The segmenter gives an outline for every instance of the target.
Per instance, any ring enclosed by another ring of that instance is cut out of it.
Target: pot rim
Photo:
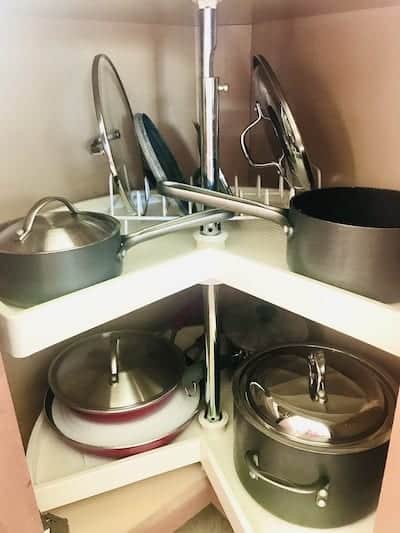
[[[184,361],[184,355],[180,348],[162,336],[158,337],[154,333],[127,328],[123,329],[109,330],[84,336],[73,343],[68,345],[56,355],[49,366],[48,375],[48,379],[49,387],[54,395],[68,407],[73,410],[90,415],[110,416],[124,414],[139,412],[143,409],[153,406],[170,396],[177,388],[182,378],[185,366]],[[182,374],[180,380],[167,390],[161,393],[150,400],[134,404],[130,406],[102,409],[91,409],[83,408],[65,396],[62,392],[58,391],[51,376],[53,369],[64,354],[78,346],[83,342],[98,338],[109,333],[115,335],[122,334],[131,334],[143,337],[155,337],[171,345],[171,347],[182,360]]]
[[[317,191],[326,190],[334,190],[343,189],[356,190],[354,189],[362,190],[377,191],[398,193],[400,198],[400,191],[393,189],[382,189],[374,187],[364,187],[356,186],[348,187],[345,186],[341,187],[324,187],[321,189],[313,189],[301,192],[298,196],[293,197],[290,201],[289,210],[288,208],[290,218],[290,212],[293,211],[297,214],[312,220],[332,226],[337,227],[348,228],[354,230],[365,230],[377,232],[378,231],[400,231],[400,225],[397,227],[379,227],[373,226],[348,224],[341,222],[335,222],[307,214],[299,208],[294,206],[296,199],[306,194],[311,195]]]
[[[354,355],[346,351],[333,346],[310,343],[295,343],[275,346],[254,356],[249,360],[244,362],[235,372],[232,382],[232,388],[235,416],[239,413],[250,426],[283,445],[300,450],[325,455],[342,455],[352,453],[361,453],[378,447],[388,442],[390,438],[396,403],[397,392],[398,388],[395,382],[391,377],[381,366]],[[300,346],[305,346],[315,349],[323,349],[336,351],[361,361],[368,367],[386,384],[385,395],[389,404],[388,413],[380,427],[374,432],[367,436],[350,442],[338,443],[330,443],[314,441],[308,441],[279,432],[256,413],[250,406],[249,402],[242,397],[245,395],[244,372],[260,358],[278,349],[290,349]]]
[[[79,211],[78,213],[82,215],[88,215],[108,221],[114,225],[114,228],[108,236],[93,242],[72,248],[68,248],[60,250],[48,251],[42,251],[31,253],[18,253],[0,248],[0,255],[6,255],[16,257],[30,258],[40,256],[54,255],[58,254],[71,253],[87,249],[105,242],[112,239],[118,235],[121,240],[121,226],[119,221],[114,217],[105,213],[86,211]],[[6,228],[10,225],[22,219],[18,218],[4,223],[0,225],[0,231]]]

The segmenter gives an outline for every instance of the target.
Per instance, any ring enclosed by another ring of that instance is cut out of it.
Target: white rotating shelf
[[[400,355],[400,304],[386,305],[291,272],[286,265],[286,239],[281,229],[266,221],[242,220],[223,224],[228,235],[225,246],[215,247],[213,236],[202,240],[202,246],[198,247],[191,231],[180,232],[141,244],[129,251],[124,261],[123,273],[119,277],[28,309],[19,309],[0,302],[0,350],[6,352],[15,357],[26,357],[50,346],[197,284],[211,281],[227,285],[286,309],[393,354]],[[103,199],[77,204],[82,209],[106,210]]]
[[[201,462],[206,473],[233,528],[236,533],[309,533],[310,529],[297,526],[277,518],[263,508],[246,492],[236,474],[233,459],[233,436],[231,383],[226,377],[223,381],[222,405],[229,412],[230,420],[226,430],[202,429],[196,419],[176,441],[164,447],[120,460],[100,459],[83,454],[71,448],[63,442],[47,424],[41,414],[36,424],[28,448],[28,462],[38,505],[41,511],[49,510],[82,499],[197,462]],[[348,526],[328,530],[334,533],[373,533],[375,516],[371,515]],[[313,533],[326,533],[327,529],[313,529]]]

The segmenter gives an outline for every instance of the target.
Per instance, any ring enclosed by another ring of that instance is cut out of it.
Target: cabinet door
[[[378,507],[374,533],[398,533],[400,528],[399,483],[400,461],[400,395],[399,397],[392,432],[388,456],[386,464],[385,473]]]
[[[43,531],[28,469],[10,392],[2,359],[0,355],[0,461],[0,533],[42,533]],[[27,396],[26,401],[30,401]]]

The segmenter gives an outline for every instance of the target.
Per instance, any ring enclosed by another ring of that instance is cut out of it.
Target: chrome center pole
[[[205,285],[203,289],[204,320],[205,330],[205,344],[206,366],[206,388],[205,392],[206,408],[206,417],[209,422],[216,422],[221,419],[220,396],[220,371],[219,364],[220,356],[219,351],[218,328],[218,287],[214,285]]]
[[[218,190],[219,166],[219,113],[218,96],[219,80],[214,75],[214,57],[217,41],[216,3],[199,8],[200,63],[200,141],[201,163],[201,179],[202,187],[214,191]],[[205,285],[203,289],[203,297],[205,336],[206,370],[206,408],[205,415],[208,422],[217,422],[221,419],[220,396],[219,344],[218,339],[217,306],[217,288],[213,285]],[[205,235],[218,235],[221,231],[221,224],[210,224],[201,228],[201,233]]]

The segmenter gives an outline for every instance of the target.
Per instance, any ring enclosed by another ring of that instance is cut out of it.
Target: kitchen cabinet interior
[[[3,127],[0,134],[1,185],[1,221],[23,215],[37,198],[50,194],[64,195],[75,201],[102,196],[107,192],[107,170],[103,158],[89,156],[88,143],[97,132],[90,86],[90,65],[95,53],[104,52],[111,56],[120,72],[134,110],[148,113],[156,121],[188,175],[198,163],[192,120],[196,117],[195,8],[190,0],[135,2],[96,2],[96,8],[88,1],[61,2],[39,1],[7,2],[1,5],[0,44],[5,53],[0,62],[2,76],[0,114]],[[231,183],[237,174],[243,183],[254,185],[256,173],[249,169],[239,150],[238,136],[252,115],[251,54],[263,53],[275,68],[294,110],[313,161],[322,169],[323,183],[399,188],[400,174],[397,155],[400,70],[397,59],[399,46],[400,2],[376,0],[323,1],[225,0],[220,3],[216,73],[230,85],[230,92],[221,98],[221,163]],[[161,246],[150,243],[135,251],[136,274],[131,271],[129,255],[123,277],[26,311],[0,305],[1,346],[22,432],[27,440],[40,404],[47,366],[60,343],[143,307],[143,325],[155,327],[158,312],[144,307],[171,296],[171,306],[181,300],[199,298],[198,288],[177,297],[173,295],[211,278],[286,308],[330,328],[328,337],[344,334],[378,357],[384,357],[396,372],[400,350],[399,305],[386,306],[289,273],[284,262],[284,241],[278,230],[265,229],[266,222],[248,222],[227,224],[229,238],[224,251],[198,249],[191,233],[167,237]],[[218,478],[214,466],[225,461],[217,452],[208,457],[205,468],[220,493],[228,494],[221,501],[237,531],[252,531],[254,522],[237,519],[229,476]],[[251,138],[252,151],[267,152],[262,136],[255,134]],[[276,186],[276,177],[265,171],[262,182]],[[296,527],[279,524],[279,531],[297,532]],[[373,526],[371,520],[360,533],[371,533]],[[10,357],[33,355],[22,362]],[[237,276],[239,271],[253,274]],[[18,380],[22,372],[27,381]]]

